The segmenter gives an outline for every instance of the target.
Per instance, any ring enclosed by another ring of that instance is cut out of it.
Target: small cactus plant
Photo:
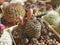
[[[4,16],[3,14],[3,19],[7,20],[5,21],[12,23],[10,22],[14,23],[18,22],[18,19],[17,18],[21,15],[23,18],[25,15],[25,10],[22,5],[13,3],[9,4],[9,5],[4,7],[3,12]]]

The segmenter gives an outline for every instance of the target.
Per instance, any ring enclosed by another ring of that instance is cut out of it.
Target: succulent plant
[[[12,23],[10,22],[14,23],[18,22],[18,19],[17,18],[21,15],[23,18],[25,15],[25,10],[22,5],[13,3],[10,4],[4,7],[3,12],[4,16],[3,14],[3,17],[6,21]]]
[[[23,22],[25,23],[22,25],[21,17],[19,19],[20,20],[21,24],[19,24],[19,28],[22,27],[23,33],[27,34],[29,38],[39,38],[41,34],[41,23],[39,22],[36,17],[32,17],[32,13],[30,9],[29,12],[26,12],[30,14],[27,14],[27,18],[26,18],[24,20],[22,18]],[[30,12],[30,13],[29,12]],[[21,25],[22,25],[22,26]]]
[[[60,17],[58,12],[54,11],[49,11],[48,14],[43,17],[45,21],[46,20],[58,33],[60,33],[59,29],[60,31]]]
[[[53,10],[50,11],[46,14],[48,15],[43,16],[45,20],[51,24],[52,25],[54,25],[55,24],[58,17],[59,17],[59,13]]]

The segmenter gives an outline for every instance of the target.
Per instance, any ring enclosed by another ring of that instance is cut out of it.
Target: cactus
[[[34,17],[28,21],[27,19],[24,19],[24,24],[23,25],[19,24],[18,26],[20,30],[20,27],[22,27],[21,30],[22,32],[26,34],[29,38],[39,38],[41,34],[41,25],[40,21],[39,21]],[[23,30],[24,31],[22,31],[22,30]]]
[[[24,33],[30,38],[39,38],[41,34],[41,25],[40,21],[37,20],[37,18],[32,16],[33,14],[33,10],[29,9],[27,12],[27,16],[28,17],[24,18],[24,21],[22,17],[22,19],[24,23],[23,26],[22,23],[21,19],[21,15],[19,19],[21,23],[19,25],[19,29],[21,26],[21,24],[22,26],[23,33]]]
[[[12,3],[12,4],[7,5],[9,6],[4,7],[3,12],[4,16],[3,14],[3,17],[6,21],[12,23],[10,22],[14,23],[18,22],[18,18],[17,20],[18,16],[20,16],[20,15],[24,17],[25,15],[25,11],[22,5],[18,4],[16,4]]]

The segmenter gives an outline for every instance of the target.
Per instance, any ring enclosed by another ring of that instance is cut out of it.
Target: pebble
[[[39,43],[37,39],[36,38],[32,38],[31,41],[32,44],[38,44]]]

